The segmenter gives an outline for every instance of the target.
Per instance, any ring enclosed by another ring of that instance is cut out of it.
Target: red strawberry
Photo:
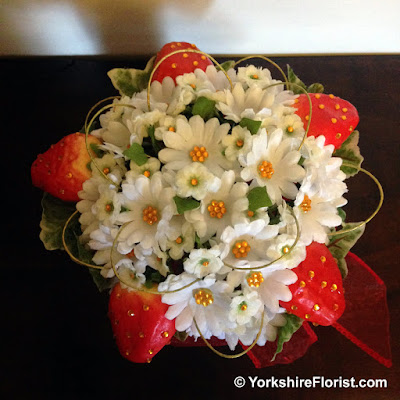
[[[75,133],[65,137],[56,144],[51,146],[45,153],[39,155],[32,165],[31,170],[31,174],[33,185],[65,201],[79,201],[78,193],[82,188],[83,182],[90,178],[91,172],[87,166],[91,159],[87,151],[85,140],[85,135],[81,133]],[[93,136],[88,135],[88,143],[101,144],[100,140]]]
[[[187,52],[174,54],[163,61],[153,75],[152,81],[157,81],[162,82],[166,76],[170,76],[175,80],[176,77],[186,73],[190,73],[199,68],[205,71],[208,66],[213,64],[209,58],[202,54]],[[171,53],[178,50],[191,49],[199,50],[196,45],[185,42],[172,42],[163,46],[161,50],[158,53],[154,63],[155,67],[161,59]]]
[[[109,315],[117,345],[122,356],[133,362],[140,363],[150,362],[153,357],[167,344],[168,344],[175,333],[175,321],[166,318],[165,314],[169,306],[161,302],[161,295],[128,289],[122,288],[120,282],[113,288],[109,302]]]
[[[309,93],[311,99],[312,107],[312,113],[310,127],[308,132],[308,136],[315,136],[324,135],[326,140],[324,145],[333,144],[337,150],[359,123],[359,117],[356,108],[349,102],[333,95],[320,94]],[[300,116],[306,129],[309,118],[310,108],[307,96],[302,93],[295,101],[294,107],[297,108],[296,114]]]
[[[281,302],[281,304],[288,312],[306,320],[322,325],[327,326],[333,324],[342,314],[345,308],[345,304],[341,274],[336,262],[329,250],[325,245],[313,241],[306,249],[306,259],[291,271],[296,273],[298,277],[297,282],[289,286],[293,296],[291,302]]]

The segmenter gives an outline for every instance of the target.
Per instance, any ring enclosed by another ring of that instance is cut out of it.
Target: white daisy
[[[166,244],[166,248],[170,257],[174,260],[179,260],[183,257],[184,253],[189,253],[194,248],[195,238],[195,231],[192,224],[185,220],[184,216],[180,215],[172,216],[170,223],[174,228],[173,232],[176,232],[176,236],[169,239]]]
[[[268,258],[266,254],[265,241],[272,238],[277,235],[279,227],[272,225],[265,225],[264,220],[257,220],[250,223],[244,223],[233,225],[235,227],[227,226],[220,237],[223,248],[221,258],[227,266],[253,268],[262,266],[268,262]]]
[[[282,140],[283,134],[281,130],[276,130],[268,136],[264,128],[260,134],[253,138],[252,149],[246,156],[240,157],[240,161],[244,168],[241,173],[242,180],[249,181],[254,180],[258,186],[266,186],[267,192],[273,203],[281,204],[282,196],[292,200],[296,197],[298,190],[295,183],[300,182],[303,178],[305,174],[304,170],[298,163],[301,157],[300,152],[296,150],[291,139],[286,139]]]
[[[235,322],[240,325],[243,325],[249,323],[251,319],[262,311],[262,303],[257,292],[255,291],[248,291],[242,295],[236,296],[233,298],[230,306],[229,319]]]
[[[158,155],[161,162],[165,164],[165,168],[177,171],[195,162],[199,163],[205,166],[216,175],[220,177],[225,169],[229,169],[229,163],[222,154],[222,141],[228,132],[230,128],[229,124],[220,125],[216,118],[212,118],[206,122],[199,116],[194,116],[188,121],[181,119],[177,120],[176,127],[176,132],[167,131],[163,137],[164,142],[167,148],[161,150]]]
[[[231,170],[225,171],[221,178],[221,184],[219,190],[213,193],[208,192],[201,201],[201,207],[186,214],[187,219],[193,223],[197,233],[202,241],[206,241],[215,234],[219,237],[227,225],[232,225],[243,220],[242,215],[244,210],[248,209],[248,200],[246,196],[248,191],[248,185],[243,182],[235,183],[235,172]]]
[[[252,136],[248,129],[238,125],[233,127],[231,134],[228,135],[223,138],[222,143],[225,148],[225,157],[230,161],[234,161],[238,160],[239,156],[247,154],[250,150],[252,145]]]
[[[155,252],[160,246],[163,251],[171,229],[169,222],[175,212],[175,204],[173,200],[175,192],[172,188],[164,186],[164,184],[161,173],[157,172],[152,177],[148,178],[143,175],[133,179],[128,179],[122,186],[122,200],[124,207],[129,209],[120,215],[120,223],[128,223],[121,232],[118,241],[126,241],[128,247],[138,243],[145,249],[153,249]]]
[[[264,88],[272,83],[272,79],[270,71],[268,69],[257,67],[253,65],[249,65],[251,66],[237,68],[238,70],[237,77],[240,82],[245,83],[249,87],[256,86],[262,88]]]

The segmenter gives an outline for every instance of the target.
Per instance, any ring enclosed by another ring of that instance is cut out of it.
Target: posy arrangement
[[[269,69],[252,65],[242,66],[232,61],[221,64],[189,43],[173,42],[164,46],[143,71],[117,68],[108,73],[120,95],[100,102],[89,112],[82,131],[68,135],[36,159],[31,170],[33,184],[44,191],[40,239],[48,250],[64,249],[76,263],[87,266],[100,290],[110,290],[109,315],[121,355],[134,362],[149,362],[170,340],[197,340],[200,336],[212,350],[223,356],[211,343],[217,338],[234,350],[239,342],[245,349],[241,355],[255,348],[275,344],[273,360],[306,322],[327,326],[335,324],[344,312],[346,304],[343,286],[347,273],[345,257],[363,232],[365,223],[348,223],[342,207],[346,204],[347,178],[363,170],[356,129],[359,119],[356,107],[333,94],[324,94],[322,84],[305,85],[289,66],[287,75],[272,61],[262,56],[280,71],[283,80],[273,79]]]

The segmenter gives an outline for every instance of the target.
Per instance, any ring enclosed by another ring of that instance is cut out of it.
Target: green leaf
[[[123,151],[124,156],[133,161],[139,166],[143,165],[144,164],[148,161],[148,157],[144,151],[143,147],[140,144],[136,143],[132,143],[132,145],[127,149]]]
[[[215,106],[216,102],[205,97],[199,97],[195,102],[192,109],[192,114],[194,115],[198,115],[203,118],[203,120],[207,121],[209,119],[215,116]]]
[[[229,60],[220,64],[220,66],[217,66],[217,69],[221,70],[222,69],[226,71],[228,71],[230,69],[234,68],[234,66],[236,62],[233,60]]]
[[[247,128],[253,136],[254,135],[258,132],[262,122],[260,121],[255,121],[251,119],[247,118],[243,118],[240,122],[239,125],[244,128]]]
[[[299,86],[303,88],[303,89],[307,91],[307,87],[306,86],[298,77],[294,72],[292,68],[288,65],[287,64],[288,82],[296,84],[291,86],[291,90],[292,90],[294,94],[303,94],[304,92],[300,89],[297,87]]]
[[[307,92],[310,93],[323,93],[324,91],[324,86],[320,83],[314,83],[309,86],[308,85]]]
[[[292,68],[288,65],[287,64],[288,80],[289,82],[295,84],[291,86],[291,90],[295,93],[293,94],[304,94],[304,91],[299,88],[299,86],[309,93],[323,93],[324,91],[324,87],[322,84],[318,83],[314,83],[310,85],[307,87],[303,81],[295,74]]]
[[[348,271],[347,266],[345,259],[346,255],[355,244],[362,235],[365,229],[365,225],[361,226],[361,227],[349,232],[341,234],[339,230],[337,234],[330,236],[330,242],[327,246],[333,256],[333,257],[337,259],[339,268],[341,272],[343,278],[346,277]],[[343,229],[350,229],[360,224],[358,223],[345,223],[341,225]]]
[[[47,250],[63,249],[62,237],[62,233],[65,223],[75,210],[75,204],[65,202],[57,198],[56,198],[45,192],[41,202],[43,210],[40,225],[41,231],[39,237]]]
[[[190,197],[191,198],[183,198],[176,196],[175,195],[174,200],[177,208],[178,214],[182,214],[186,211],[192,210],[197,208],[200,206],[200,202]]]
[[[98,147],[100,146],[94,143],[90,143],[90,145],[89,145],[94,154],[99,158],[102,158],[105,152],[101,149]]]
[[[272,203],[267,193],[266,188],[267,187],[256,187],[252,189],[251,189],[248,194],[247,196],[249,201],[249,208],[248,206],[249,211],[255,212],[255,211],[261,207],[268,207],[272,206]]]
[[[337,209],[339,217],[340,216],[342,220],[342,222],[345,222],[346,218],[346,213],[342,208],[338,207]]]
[[[107,73],[114,87],[118,90],[121,95],[126,95],[130,97],[135,93],[139,92],[147,87],[153,66],[155,56],[149,60],[144,70],[133,69],[115,68],[111,70]]]
[[[354,130],[346,140],[346,141],[342,143],[341,147],[334,152],[333,156],[342,158],[343,162],[350,166],[342,166],[341,170],[346,174],[347,178],[355,175],[358,173],[358,169],[361,165],[364,159],[361,154],[358,144],[359,140],[359,131]],[[358,168],[352,168],[352,166],[356,167]]]
[[[148,129],[148,134],[150,138],[155,155],[157,158],[158,153],[162,148],[162,142],[158,141],[155,137],[155,128],[152,124]]]
[[[278,337],[277,348],[273,357],[271,361],[274,361],[277,355],[282,352],[284,343],[288,342],[291,338],[294,333],[301,327],[303,323],[302,319],[292,314],[286,314],[286,324],[278,329]]]
[[[95,284],[100,292],[107,290],[112,288],[116,282],[117,278],[110,279],[104,278],[101,274],[99,269],[93,268],[88,268],[90,274]]]

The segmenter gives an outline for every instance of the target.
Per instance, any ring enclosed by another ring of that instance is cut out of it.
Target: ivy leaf
[[[334,258],[336,258],[338,262],[338,266],[344,279],[347,275],[348,271],[347,266],[345,259],[346,255],[355,244],[362,235],[365,229],[365,225],[364,225],[352,231],[341,234],[339,230],[337,234],[330,236],[330,242],[327,246]],[[342,224],[343,229],[350,229],[360,224],[358,223],[346,223]]]
[[[302,94],[304,93],[300,88],[299,90],[298,86],[302,87],[305,91],[307,91],[307,87],[306,86],[299,78],[294,72],[292,68],[288,65],[287,64],[288,82],[296,84],[291,86],[291,90],[292,90],[294,94]]]
[[[192,210],[197,208],[200,207],[200,202],[190,197],[188,198],[183,198],[176,196],[175,195],[174,200],[177,208],[178,214],[182,214],[186,211]]]
[[[239,125],[244,128],[247,128],[253,136],[254,135],[258,132],[262,122],[260,121],[255,121],[251,119],[247,118],[243,118],[240,122]]]
[[[220,64],[220,66],[217,66],[218,71],[219,70],[223,70],[228,71],[230,69],[234,68],[234,66],[236,62],[233,60],[229,60]]]
[[[147,87],[150,77],[155,57],[154,57],[149,60],[144,70],[133,69],[117,68],[110,70],[107,74],[111,80],[114,87],[118,90],[121,95],[125,95],[131,97],[134,93],[139,92]]]
[[[278,337],[277,348],[273,357],[271,361],[274,361],[277,355],[282,352],[284,343],[288,342],[296,331],[301,327],[304,321],[300,318],[292,314],[286,314],[286,324],[278,329]]]
[[[324,91],[324,86],[320,83],[314,83],[309,86],[308,85],[307,92],[310,93],[323,93]]]
[[[192,114],[201,116],[203,120],[207,121],[209,119],[215,116],[215,106],[216,102],[205,97],[199,97],[195,102],[192,109]]]
[[[143,148],[140,144],[136,143],[132,143],[132,145],[127,149],[123,151],[123,155],[127,157],[129,159],[133,161],[139,166],[143,165],[144,164],[148,161],[148,157],[145,152]]]
[[[358,173],[358,169],[361,165],[364,159],[360,152],[358,144],[359,140],[359,131],[354,130],[346,140],[341,146],[341,147],[334,152],[334,156],[342,158],[343,162],[351,166],[342,166],[341,169],[346,175],[348,178],[357,174]],[[356,167],[358,168],[352,168],[352,166]]]
[[[292,68],[288,65],[287,64],[288,80],[289,82],[294,84],[296,85],[292,85],[291,89],[294,93],[295,94],[304,94],[304,91],[299,88],[299,86],[309,93],[323,93],[324,89],[323,85],[319,83],[314,83],[310,85],[307,87],[305,83],[295,74]]]
[[[40,225],[41,230],[39,237],[47,250],[52,250],[63,249],[62,234],[65,224],[68,219],[73,213],[75,210],[75,204],[68,203],[56,198],[45,192],[41,202],[43,210]]]
[[[256,187],[252,189],[251,189],[248,194],[247,196],[249,201],[249,208],[248,206],[249,211],[253,211],[254,212],[258,209],[262,207],[268,207],[272,206],[272,202],[269,197],[266,190],[266,187]]]

